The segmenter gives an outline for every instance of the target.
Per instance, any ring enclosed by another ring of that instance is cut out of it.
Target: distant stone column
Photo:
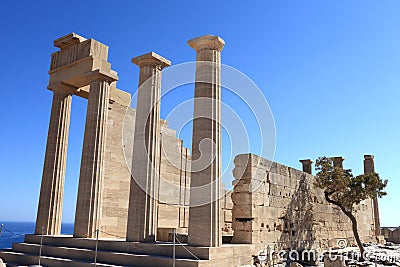
[[[188,239],[188,243],[195,246],[218,247],[222,245],[221,212],[220,194],[221,190],[221,106],[220,102],[221,98],[220,72],[221,70],[221,57],[220,53],[224,46],[224,41],[218,36],[205,35],[191,40],[187,43],[197,52],[196,59],[196,74],[193,128],[192,147],[191,180]]]
[[[377,196],[376,197],[372,198],[373,212],[374,217],[375,235],[380,237],[381,233],[380,221],[379,206]],[[374,155],[364,155],[364,174],[375,173],[374,159]]]
[[[95,230],[100,227],[100,222],[102,183],[104,172],[104,166],[106,130],[110,90],[110,83],[116,80],[115,76],[102,74],[98,71],[94,71],[87,76],[90,81],[90,85],[87,110],[82,156],[80,174],[75,220],[74,229],[74,237],[81,237],[83,238],[95,236]]]
[[[364,155],[364,174],[375,173],[374,158],[374,156],[372,155]]]
[[[59,235],[61,230],[62,208],[64,192],[64,185],[66,166],[67,153],[70,119],[70,115],[72,99],[72,93],[69,87],[58,85],[50,88],[53,92],[52,106],[48,133],[41,187],[36,223],[35,234],[41,234],[43,229],[43,234],[48,235]]]
[[[132,62],[140,67],[139,86],[138,90],[134,141],[132,172],[134,179],[131,180],[127,230],[127,241],[146,242],[154,242],[156,239],[157,227],[157,199],[155,198],[158,194],[158,168],[159,170],[158,158],[160,147],[160,105],[161,83],[161,74],[163,68],[171,65],[170,61],[152,52],[132,59]]]
[[[311,174],[312,174],[312,167],[313,161],[310,159],[305,159],[303,160],[299,160],[302,164],[302,168],[303,172],[305,172]]]
[[[340,156],[338,157],[334,157],[333,160],[334,167],[337,167],[343,169],[343,162],[345,159],[345,158]]]

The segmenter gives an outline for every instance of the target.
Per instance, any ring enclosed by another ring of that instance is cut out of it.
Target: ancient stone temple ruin
[[[153,52],[135,57],[131,61],[140,68],[136,110],[130,107],[131,95],[117,88],[118,76],[108,61],[108,47],[93,39],[88,39],[72,33],[53,41],[58,50],[51,55],[49,88],[53,96],[35,233],[25,236],[24,243],[14,244],[12,250],[0,251],[0,257],[7,262],[18,264],[37,264],[39,250],[42,264],[48,266],[90,266],[95,262],[102,266],[238,266],[252,264],[253,256],[266,245],[273,244],[280,248],[303,249],[322,249],[336,246],[339,238],[353,244],[350,222],[342,212],[325,201],[321,190],[314,188],[311,160],[302,160],[303,172],[251,154],[236,155],[233,176],[233,192],[221,188],[221,128],[220,98],[221,94],[220,75],[221,52],[225,44],[220,37],[208,35],[189,40],[189,44],[196,52],[196,73],[192,151],[185,147],[176,134],[160,116],[161,77],[163,69],[171,65],[169,60]],[[88,101],[73,235],[60,235],[71,106],[73,97],[85,97]],[[380,236],[379,215],[376,198],[363,202],[358,208],[359,230],[364,241],[375,241]],[[204,140],[210,140],[202,150],[211,160],[206,168],[201,168],[200,143]],[[373,157],[366,155],[364,163],[366,173],[374,171]],[[342,167],[343,158],[337,157],[334,163]]]

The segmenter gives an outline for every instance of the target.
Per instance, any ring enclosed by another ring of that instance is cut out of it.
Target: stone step
[[[172,266],[172,258],[174,247],[173,243],[167,242],[146,243],[130,242],[120,239],[113,239],[103,238],[98,241],[98,258],[100,262],[107,264],[111,264],[137,266],[160,266],[165,267]],[[219,266],[237,266],[248,265],[252,263],[252,256],[255,250],[255,246],[247,244],[225,244],[220,247],[196,247],[177,243],[175,247],[176,262],[176,266],[189,267],[194,266],[198,267]],[[73,260],[93,261],[96,244],[96,240],[92,238],[75,238],[71,236],[63,235],[59,236],[43,236],[43,254],[50,257],[65,258],[70,258]],[[13,246],[15,252],[37,255],[41,237],[37,235],[25,235],[25,243],[15,244]],[[112,259],[108,260],[110,256]]]
[[[34,265],[38,264],[38,256],[34,255],[16,252],[10,251],[0,251],[0,256],[6,264],[7,266],[18,267]],[[86,267],[93,266],[92,262],[77,261],[69,259],[53,257],[43,256],[41,259],[41,265],[45,266],[58,267],[68,266],[81,267]],[[97,266],[108,267],[125,267],[123,266],[98,263]],[[133,267],[135,266],[130,266]]]
[[[173,261],[172,254],[170,257],[141,254],[134,254],[99,250],[97,254],[97,261],[106,264],[115,264],[125,266],[144,266],[142,267],[158,266],[162,267],[173,266]],[[94,262],[95,251],[91,249],[87,249],[66,247],[61,247],[46,245],[42,246],[42,255],[49,257],[60,257],[67,258],[76,261]],[[14,243],[13,248],[14,252],[32,255],[39,255],[40,245],[36,244],[20,243]],[[201,261],[197,260],[176,258],[176,267],[199,267],[201,262],[206,262],[205,260]]]
[[[100,250],[124,253],[133,254],[152,255],[159,256],[172,257],[174,247],[172,243],[165,242],[149,243],[126,242],[125,240],[111,239],[100,239],[98,243],[98,249]],[[216,259],[222,259],[237,254],[251,255],[251,248],[247,245],[225,245],[219,248],[199,247],[195,247],[186,245],[176,244],[175,249],[176,253],[176,257],[186,259],[199,259],[203,260]],[[43,236],[43,244],[52,246],[63,247],[78,248],[94,250],[97,240],[88,238],[74,238],[71,236],[67,236]],[[40,244],[41,237],[37,235],[25,235],[25,243],[36,244]]]
[[[9,262],[10,263],[6,263],[6,267],[30,267],[27,265],[22,265],[17,263],[13,263]]]

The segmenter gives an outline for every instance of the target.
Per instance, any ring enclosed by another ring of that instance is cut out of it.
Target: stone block
[[[237,155],[234,160],[235,167],[247,167],[250,163],[251,165],[251,159],[252,155],[250,154],[239,154],[241,155]]]
[[[232,223],[232,227],[234,231],[253,231],[255,230],[260,231],[261,229],[261,224],[255,219],[234,219]]]
[[[255,212],[255,206],[250,204],[243,204],[241,205],[234,205],[233,209],[232,210],[232,216],[233,220],[237,218],[254,218]]]
[[[228,210],[226,210],[224,211],[224,215],[223,219],[224,217],[224,222],[232,222],[232,211]]]
[[[232,195],[232,202],[238,205],[244,204],[245,205],[262,205],[264,204],[265,194],[261,193],[256,193],[238,192],[233,192]]]
[[[234,231],[233,240],[232,238],[232,243],[241,244],[254,244],[261,243],[261,232],[259,231]]]

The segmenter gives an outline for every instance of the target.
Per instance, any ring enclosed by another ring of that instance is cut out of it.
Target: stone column
[[[364,174],[375,173],[374,158],[374,156],[372,155],[364,155]]]
[[[381,233],[380,220],[379,207],[378,200],[377,196],[372,199],[373,213],[374,217],[375,235],[380,237]],[[364,174],[375,173],[374,160],[374,156],[372,155],[364,155]]]
[[[81,237],[83,238],[95,236],[95,230],[101,226],[99,221],[101,209],[101,204],[102,182],[104,174],[104,166],[106,130],[110,90],[110,83],[118,79],[110,74],[108,75],[103,74],[98,71],[94,71],[87,76],[90,81],[90,85],[87,110],[82,156],[80,174],[75,220],[74,229],[74,237]]]
[[[345,158],[340,156],[338,157],[334,157],[333,160],[334,167],[337,167],[343,169],[343,162],[345,159]]]
[[[196,76],[194,106],[192,149],[191,178],[188,243],[195,246],[218,247],[222,244],[220,189],[221,185],[221,102],[221,89],[220,80],[221,62],[220,53],[224,46],[224,41],[218,36],[205,35],[191,40],[187,43],[197,52],[196,59]]]
[[[299,160],[302,164],[302,168],[303,172],[305,172],[311,174],[312,174],[312,167],[313,161],[310,159],[305,159],[303,160]]]
[[[72,93],[69,87],[58,85],[59,86],[49,87],[53,92],[53,96],[51,114],[49,126],[43,171],[41,188],[36,223],[35,234],[41,234],[43,229],[43,234],[48,235],[59,235],[61,227],[62,209],[64,190],[64,185],[69,131],[70,121],[70,116],[72,97]]]
[[[140,67],[139,85],[138,90],[134,140],[132,171],[133,179],[131,180],[127,230],[127,241],[146,242],[152,242],[156,241],[157,226],[157,201],[156,197],[158,194],[158,168],[159,170],[158,158],[160,147],[160,105],[161,83],[161,74],[163,68],[171,65],[170,61],[152,52],[132,59],[132,62]]]

